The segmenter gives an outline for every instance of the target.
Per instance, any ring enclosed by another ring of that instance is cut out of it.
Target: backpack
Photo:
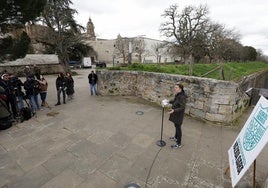
[[[23,120],[27,120],[31,119],[32,115],[31,109],[29,107],[25,107],[21,109],[21,115],[23,119]]]

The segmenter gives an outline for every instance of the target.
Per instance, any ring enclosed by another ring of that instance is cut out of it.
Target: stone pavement
[[[74,76],[75,84],[75,98],[67,103],[55,107],[56,99],[55,81],[56,75],[46,76],[49,84],[48,103],[51,108],[46,108],[38,112],[36,117],[0,132],[0,188],[7,188],[122,188],[128,183],[135,183],[143,188],[218,187],[231,187],[231,180],[228,173],[224,174],[228,164],[228,157],[227,152],[248,117],[250,110],[241,117],[237,127],[226,127],[198,121],[189,117],[185,117],[183,128],[183,147],[179,149],[171,149],[170,145],[174,143],[167,138],[174,135],[173,123],[169,122],[166,112],[164,118],[163,140],[168,144],[164,147],[160,147],[155,144],[160,138],[162,107],[135,97],[121,96],[90,96],[87,79],[87,75],[92,69],[78,70],[79,75]],[[257,159],[256,180],[259,186],[264,187],[265,181],[268,175],[268,146],[266,146]],[[253,171],[251,167],[236,187],[252,187]]]

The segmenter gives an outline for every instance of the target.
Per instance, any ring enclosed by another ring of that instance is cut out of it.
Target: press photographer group
[[[29,119],[34,115],[35,115],[36,111],[41,109],[41,106],[46,106],[45,100],[42,100],[42,95],[46,95],[47,89],[47,83],[43,77],[39,74],[39,79],[33,74],[27,76],[25,82],[22,82],[21,79],[13,75],[14,74],[3,73],[0,78],[0,129],[6,129],[12,126],[13,123],[18,122],[22,122]],[[39,103],[39,94],[42,102],[41,105]]]

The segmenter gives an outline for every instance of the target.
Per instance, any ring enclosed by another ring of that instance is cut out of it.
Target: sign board
[[[228,151],[230,171],[231,173],[232,184],[233,188],[238,182],[251,165],[267,143],[268,139],[268,100],[261,96],[261,97],[252,112],[236,139]]]

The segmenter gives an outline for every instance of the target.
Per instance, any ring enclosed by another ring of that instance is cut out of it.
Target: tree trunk
[[[193,74],[194,64],[193,60],[192,55],[189,55],[186,61],[187,63],[188,65],[189,63],[189,75],[192,76]]]

